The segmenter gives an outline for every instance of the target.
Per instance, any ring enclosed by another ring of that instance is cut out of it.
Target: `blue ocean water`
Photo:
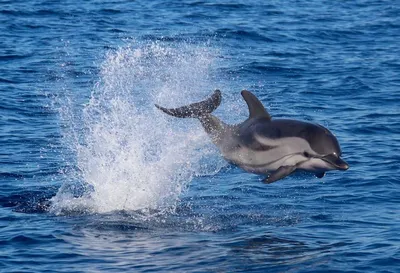
[[[396,1],[361,0],[357,1],[133,1],[78,1],[2,0],[0,4],[0,144],[0,272],[399,272],[400,268],[400,60],[400,7]],[[215,114],[228,123],[242,122],[249,114],[240,93],[242,89],[251,90],[260,98],[273,117],[306,120],[324,125],[337,136],[350,169],[345,172],[329,172],[322,180],[305,173],[299,173],[269,185],[261,183],[263,177],[247,173],[223,160],[196,120],[173,119],[155,109],[154,103],[170,106],[178,106],[206,98],[216,88],[222,89],[223,101]]]

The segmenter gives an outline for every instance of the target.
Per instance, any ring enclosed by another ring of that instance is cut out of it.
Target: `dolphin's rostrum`
[[[177,108],[169,109],[156,105],[162,111],[172,116],[182,118],[198,118],[213,142],[219,149],[225,159],[237,165],[248,172],[269,175],[263,182],[272,183],[289,175],[297,169],[313,172],[319,178],[323,177],[326,171],[333,170],[346,170],[350,167],[341,157],[341,149],[335,136],[327,129],[322,126],[302,121],[286,119],[272,119],[260,101],[251,92],[244,90],[241,93],[249,108],[249,118],[237,125],[229,125],[224,123],[211,113],[221,104],[221,92],[217,89],[212,96],[204,101]]]

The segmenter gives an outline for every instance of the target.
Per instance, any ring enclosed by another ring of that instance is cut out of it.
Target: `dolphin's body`
[[[213,142],[219,149],[225,159],[237,165],[246,171],[259,174],[269,174],[264,182],[271,183],[285,177],[298,169],[314,172],[318,178],[322,178],[327,170],[348,170],[348,164],[340,158],[341,150],[338,142],[334,135],[327,129],[319,125],[301,121],[285,119],[272,119],[259,100],[250,92],[245,90],[241,93],[249,108],[249,118],[237,125],[227,125],[211,114],[221,104],[221,92],[217,89],[212,96],[204,101],[173,109],[169,109],[156,105],[157,108],[170,115],[181,118],[198,118]]]

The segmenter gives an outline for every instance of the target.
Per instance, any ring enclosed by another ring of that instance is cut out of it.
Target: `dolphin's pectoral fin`
[[[323,173],[317,173],[314,175],[318,178],[323,178],[325,176],[325,172],[321,172]]]
[[[289,175],[296,170],[296,166],[292,165],[294,166],[282,166],[280,167],[276,170],[271,173],[268,178],[264,179],[263,182],[269,184],[284,178],[285,177]]]

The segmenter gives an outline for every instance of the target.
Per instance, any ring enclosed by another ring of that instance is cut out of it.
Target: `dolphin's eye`
[[[306,158],[310,157],[310,154],[308,152],[304,151],[303,155],[305,156],[303,157],[308,157]]]

